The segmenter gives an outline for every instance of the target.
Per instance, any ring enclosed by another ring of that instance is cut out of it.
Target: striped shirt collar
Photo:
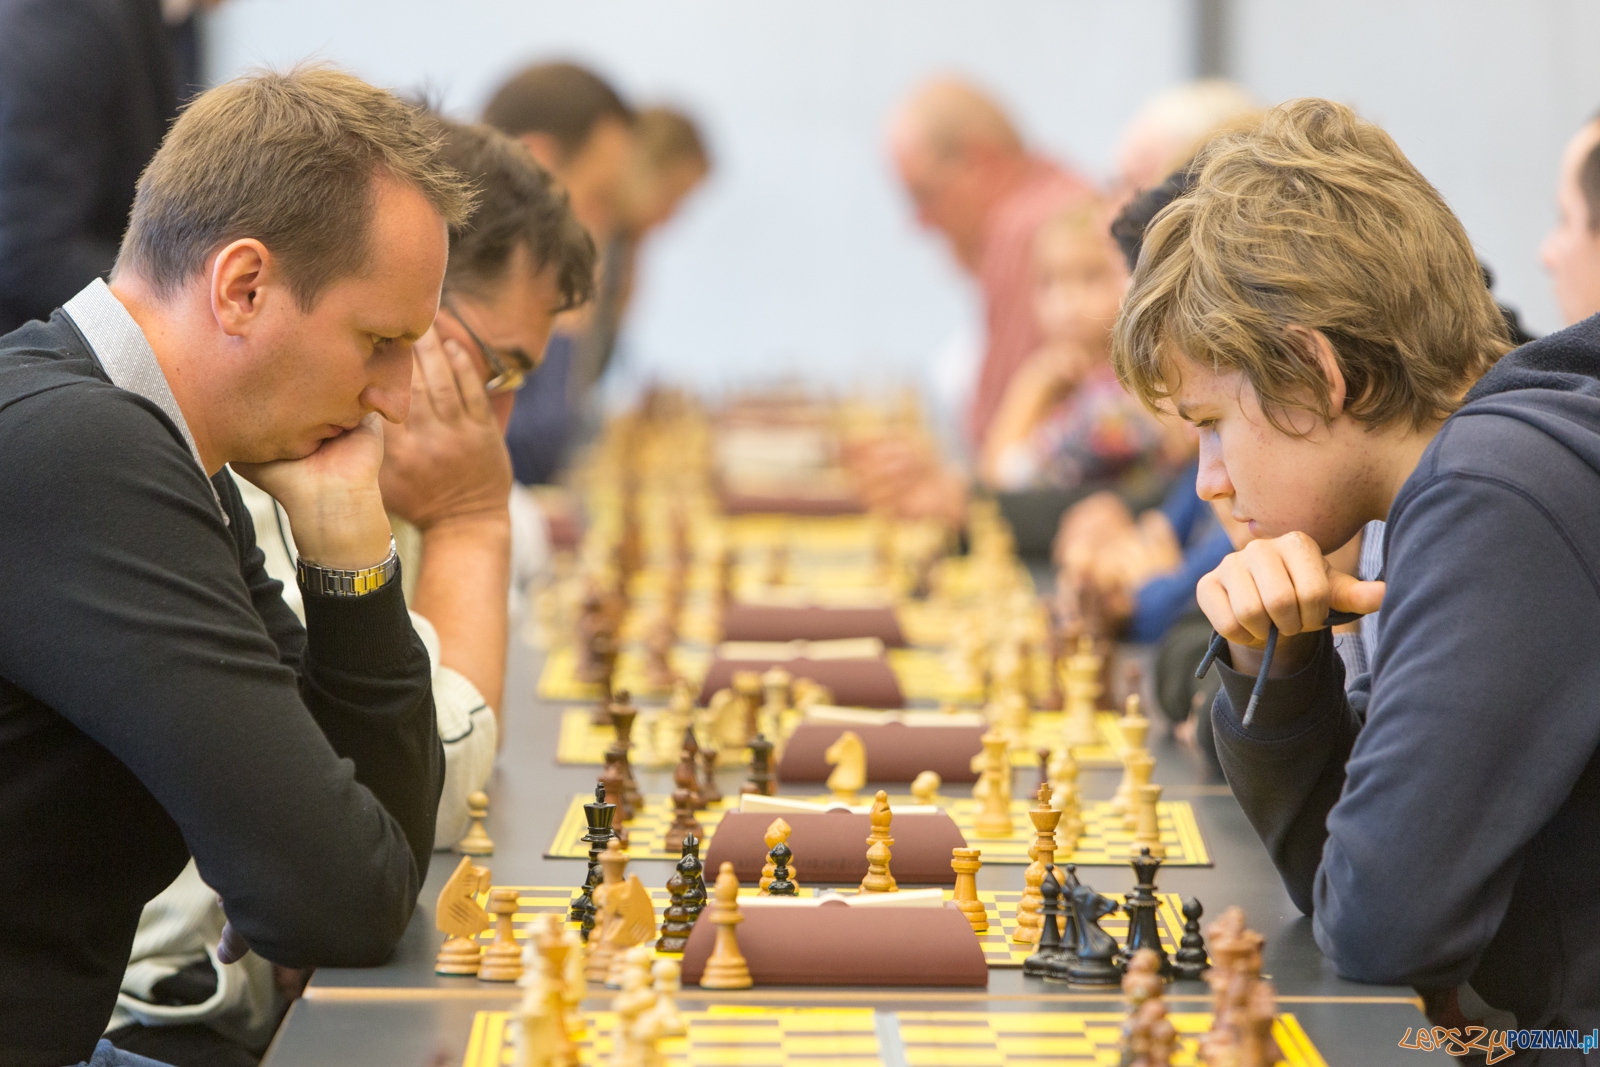
[[[228,517],[200,457],[196,443],[155,354],[138,324],[101,278],[97,278],[61,307],[80,331],[113,385],[136,394],[156,405],[178,429],[209,487],[226,524]]]

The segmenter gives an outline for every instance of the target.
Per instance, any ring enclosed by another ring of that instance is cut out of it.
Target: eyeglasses
[[[493,394],[513,392],[522,387],[528,375],[538,367],[538,361],[521,348],[499,349],[484,342],[475,332],[455,306],[448,294],[441,297],[441,306],[454,317],[480,352],[491,371],[491,376],[484,386],[487,393]]]

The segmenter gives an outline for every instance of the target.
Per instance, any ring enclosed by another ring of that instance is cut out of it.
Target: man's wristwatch
[[[298,581],[303,591],[313,594],[340,597],[358,597],[382,588],[393,581],[399,570],[399,559],[394,539],[391,535],[389,555],[381,564],[357,570],[325,568],[298,557],[296,566]]]

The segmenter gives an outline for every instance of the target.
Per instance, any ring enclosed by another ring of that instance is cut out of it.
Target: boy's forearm
[[[508,632],[507,602],[510,579],[510,516],[504,515],[440,522],[423,531],[423,557],[410,606],[434,625],[439,639],[441,664],[459,672],[471,682],[498,716],[503,690]]]
[[[1250,728],[1243,727],[1242,714],[1256,678],[1218,659],[1224,683],[1212,713],[1218,756],[1237,800],[1266,846],[1298,908],[1309,914],[1312,909],[1313,889],[1325,839],[1327,813],[1338,800],[1345,776],[1345,764],[1360,725],[1343,692],[1343,671],[1329,636],[1318,639],[1308,663],[1296,674],[1269,680]]]

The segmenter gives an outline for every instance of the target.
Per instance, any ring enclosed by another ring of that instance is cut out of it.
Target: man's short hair
[[[1338,103],[1305,98],[1268,110],[1255,125],[1226,130],[1203,147],[1194,164],[1195,184],[1152,221],[1114,335],[1114,364],[1125,386],[1154,408],[1175,393],[1181,371],[1176,353],[1219,372],[1239,371],[1250,382],[1274,426],[1284,411],[1302,408],[1329,417],[1329,386],[1315,355],[1291,327],[1318,331],[1329,340],[1347,384],[1346,412],[1366,424],[1383,425],[1404,419],[1418,427],[1445,417],[1459,405],[1461,393],[1511,347],[1504,322],[1485,286],[1467,234],[1447,205],[1385,132]]]
[[[472,210],[470,186],[438,156],[437,127],[416,107],[349,74],[326,67],[307,66],[284,73],[256,71],[199,95],[177,120],[140,179],[115,271],[132,270],[164,297],[199,272],[217,249],[240,238],[258,238],[280,263],[299,306],[308,311],[331,282],[362,270],[368,258],[378,176],[385,175],[416,188],[451,226],[459,225]]]
[[[701,170],[710,170],[710,158],[703,138],[693,119],[677,109],[665,106],[652,106],[640,110],[635,118],[634,127],[639,153],[647,165],[659,172],[680,164],[690,164]]]
[[[554,138],[563,156],[569,160],[580,153],[597,125],[609,118],[630,125],[634,116],[628,106],[609,84],[591,70],[570,62],[551,62],[532,65],[511,78],[493,96],[484,110],[483,121],[516,138],[528,133],[544,133]]]
[[[515,247],[526,245],[537,270],[553,269],[564,310],[587,302],[593,296],[596,251],[592,238],[571,211],[567,195],[522,143],[485,125],[462,123],[440,118],[441,158],[475,185],[478,206],[468,221],[451,229],[446,287],[480,295],[501,281]]]

